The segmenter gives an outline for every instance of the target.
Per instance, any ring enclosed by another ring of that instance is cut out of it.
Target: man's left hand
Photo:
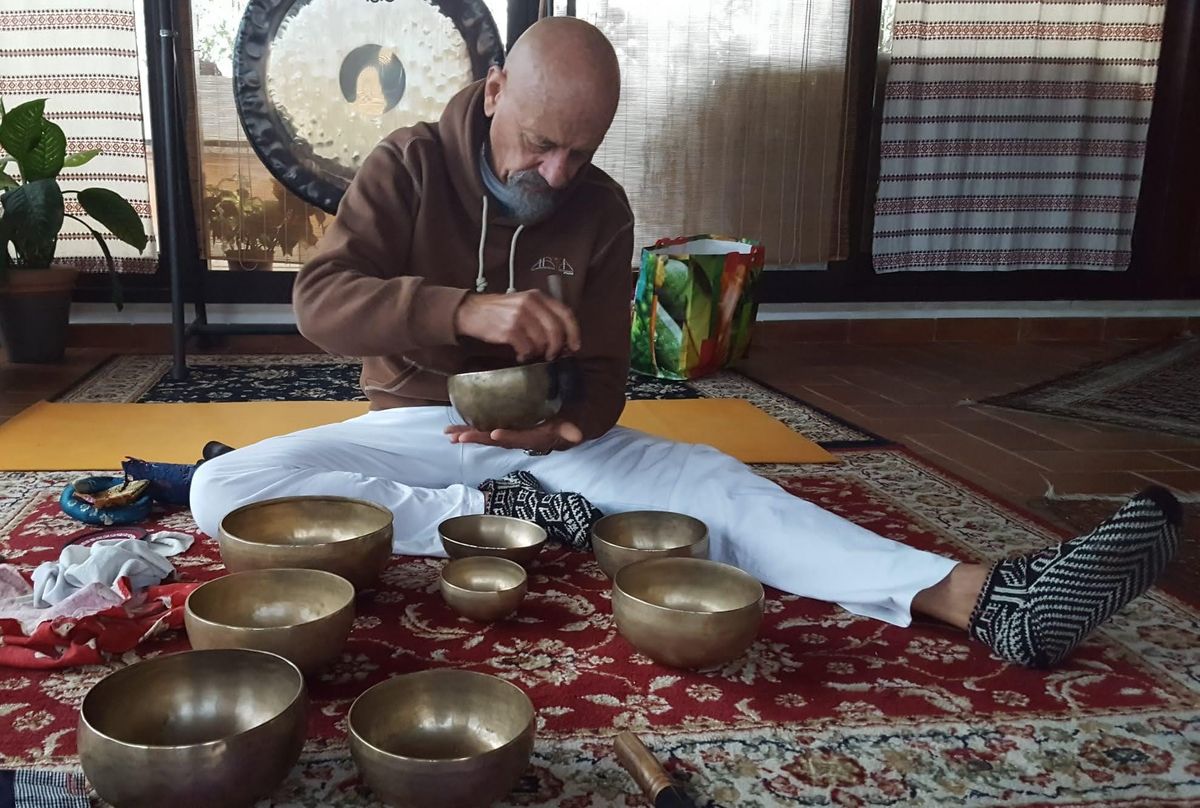
[[[476,430],[467,425],[453,425],[446,428],[445,433],[449,436],[452,443],[472,443],[541,453],[571,448],[582,441],[582,433],[576,425],[568,421],[552,420],[530,429],[524,430],[495,430],[490,433]]]

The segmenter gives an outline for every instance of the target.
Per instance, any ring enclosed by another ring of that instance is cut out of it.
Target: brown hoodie
[[[584,397],[565,407],[562,416],[578,425],[586,439],[598,438],[615,424],[624,406],[629,357],[633,218],[623,190],[601,170],[588,164],[575,179],[560,205],[547,221],[521,228],[514,222],[486,212],[479,161],[489,122],[483,113],[483,82],[477,82],[454,96],[437,124],[420,124],[392,132],[365,160],[342,200],[336,218],[294,284],[293,301],[301,334],[332,354],[363,358],[362,386],[374,409],[448,403],[446,376],[465,370],[516,364],[512,349],[456,336],[453,322],[456,308],[483,275],[487,292],[548,290],[547,277],[560,274],[563,299],[579,320],[583,345],[578,356]]]

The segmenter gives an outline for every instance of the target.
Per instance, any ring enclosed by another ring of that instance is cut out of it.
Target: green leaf
[[[78,201],[87,213],[99,222],[119,239],[141,251],[145,248],[148,239],[138,215],[131,205],[113,191],[101,188],[88,188],[78,193]]]
[[[118,311],[123,310],[124,299],[123,294],[123,288],[118,275],[112,255],[102,235],[77,216],[67,214],[68,217],[80,223],[91,233],[98,243],[104,257],[110,278],[111,300]]]
[[[64,219],[63,193],[54,179],[44,179],[26,183],[5,193],[0,199],[4,208],[4,228],[19,252],[28,256],[35,247],[38,255],[45,251],[39,245],[57,240]]]
[[[5,114],[4,118],[0,125],[0,146],[19,160],[30,150],[42,132],[45,121],[44,114],[45,99],[36,99],[22,104]]]
[[[6,190],[18,187],[18,183],[10,176],[0,171],[0,190]]]
[[[66,148],[66,139],[62,129],[52,122],[46,121],[41,133],[28,152],[17,157],[23,179],[27,182],[33,180],[48,179],[56,177],[63,167]]]
[[[101,149],[92,149],[72,154],[66,157],[63,164],[66,167],[79,167],[89,162],[95,157],[101,153]]]

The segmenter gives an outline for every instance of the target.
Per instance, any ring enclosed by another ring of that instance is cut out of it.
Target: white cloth
[[[125,598],[110,587],[97,583],[90,584],[75,591],[58,603],[47,607],[35,606],[32,587],[13,565],[0,565],[0,618],[19,621],[23,635],[31,636],[40,624],[59,618],[77,619],[99,613],[125,602]]]
[[[789,493],[732,458],[706,446],[680,444],[619,427],[598,439],[566,451],[537,457],[495,447],[450,443],[443,428],[462,419],[451,407],[424,407],[381,410],[347,421],[269,439],[206,462],[198,468],[191,486],[192,512],[201,530],[214,536],[224,515],[243,504],[275,497],[303,495],[339,495],[371,500],[391,509],[395,517],[394,552],[407,555],[444,556],[436,529],[441,521],[454,516],[483,512],[484,498],[477,485],[520,469],[531,471],[548,489],[582,493],[605,513],[642,509],[679,511],[705,521],[710,531],[710,558],[740,567],[765,583],[791,593],[837,603],[850,611],[905,626],[911,621],[910,606],[914,595],[946,577],[956,562],[881,537]]]
[[[134,592],[159,583],[174,571],[173,565],[167,558],[185,551],[194,541],[191,535],[170,531],[150,534],[145,539],[120,539],[100,540],[88,545],[69,545],[63,549],[57,562],[45,562],[35,569],[33,575],[33,605],[38,608],[61,603],[82,589],[96,584],[113,589],[120,578],[127,578]]]

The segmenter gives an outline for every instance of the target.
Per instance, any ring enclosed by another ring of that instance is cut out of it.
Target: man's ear
[[[505,71],[502,67],[494,65],[489,68],[485,81],[484,96],[484,114],[490,118],[495,114],[497,102],[504,89],[507,79]]]

